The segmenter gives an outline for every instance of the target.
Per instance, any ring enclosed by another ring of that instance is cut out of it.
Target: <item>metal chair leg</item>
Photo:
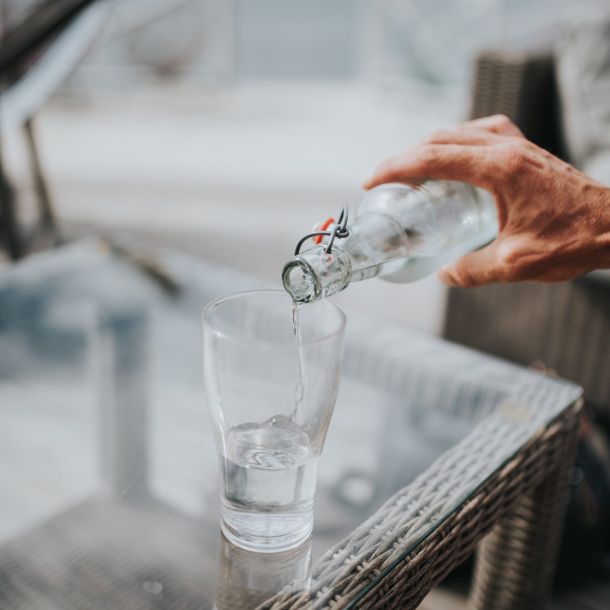
[[[24,244],[18,226],[16,214],[16,203],[15,192],[8,179],[5,173],[0,150],[0,238],[4,243],[7,251],[11,259],[16,260],[22,257],[25,252]]]
[[[37,141],[33,123],[33,117],[30,117],[23,125],[27,146],[31,171],[38,204],[39,216],[39,227],[40,233],[51,238],[52,245],[56,245],[60,242],[56,218],[47,184],[40,160]]]

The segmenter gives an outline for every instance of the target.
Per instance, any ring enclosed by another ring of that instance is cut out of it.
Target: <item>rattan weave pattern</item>
[[[606,419],[610,418],[610,368],[606,364],[610,355],[610,289],[607,282],[600,282],[589,276],[575,281],[550,284],[519,283],[513,284],[494,284],[472,289],[451,288],[449,292],[443,335],[451,340],[527,366],[536,361],[565,378],[573,380],[584,387],[586,400]],[[566,158],[560,117],[561,103],[554,76],[558,68],[556,58],[551,54],[498,52],[484,52],[477,58],[472,90],[471,119],[504,112],[509,116],[527,137],[554,154]]]
[[[451,340],[526,365],[537,361],[564,377],[584,385],[586,400],[607,416],[610,417],[610,368],[606,364],[610,355],[610,291],[607,285],[583,279],[575,282],[554,284],[493,285],[474,289],[451,289],[449,297],[449,304],[446,315],[445,334]]]
[[[569,421],[577,415],[577,407],[555,424],[555,428],[564,427],[557,432],[555,443],[548,443],[545,459],[546,464],[536,463],[535,468],[547,468],[542,482],[534,488],[530,485],[513,510],[497,524],[494,530],[484,541],[478,553],[474,587],[472,593],[472,606],[478,609],[492,608],[496,610],[529,609],[543,608],[549,596],[555,565],[555,560],[559,547],[568,496],[568,474],[574,458],[578,434],[578,421]]]
[[[563,489],[567,483],[565,471],[573,452],[573,442],[568,442],[575,434],[577,409],[563,410],[578,400],[579,391],[575,386],[542,377],[471,351],[402,330],[387,327],[373,334],[370,322],[352,332],[348,353],[355,355],[345,364],[360,374],[405,394],[424,385],[435,395],[426,397],[441,408],[459,410],[463,404],[470,405],[465,414],[473,423],[473,430],[464,440],[448,451],[410,485],[397,493],[346,539],[325,554],[314,567],[309,593],[284,591],[259,608],[278,610],[305,608],[414,608],[432,586],[471,552],[482,537],[547,477]],[[550,518],[548,530],[534,541],[549,549],[543,553],[552,559],[557,529]],[[431,368],[448,371],[445,379],[436,372],[436,382],[430,385]],[[561,522],[564,507],[557,500],[554,521]],[[479,586],[479,599],[487,599],[490,586]],[[530,512],[535,511],[537,496],[532,496]],[[525,554],[515,548],[514,555],[521,557]],[[378,578],[382,571],[390,571],[386,577]],[[488,581],[497,585],[497,578]]]

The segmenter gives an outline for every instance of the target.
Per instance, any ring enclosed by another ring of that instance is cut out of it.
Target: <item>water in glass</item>
[[[225,492],[223,496],[223,528],[226,536],[231,539],[237,535],[241,541],[246,540],[253,546],[260,544],[261,549],[275,550],[292,547],[307,538],[311,532],[313,521],[313,510],[316,482],[317,458],[312,452],[307,434],[291,417],[276,416],[260,424],[241,424],[231,429],[227,436],[226,456],[220,456],[221,469]]]

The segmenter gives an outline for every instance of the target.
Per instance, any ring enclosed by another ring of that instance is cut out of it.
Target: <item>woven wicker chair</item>
[[[590,276],[572,282],[546,285],[538,284],[494,285],[473,289],[450,289],[444,327],[444,336],[451,340],[527,366],[535,364],[554,371],[562,377],[573,380],[584,387],[586,400],[601,419],[610,424],[610,369],[607,365],[610,354],[610,282]],[[522,130],[526,137],[560,157],[566,158],[559,116],[560,105],[555,74],[555,58],[551,55],[485,53],[478,59],[474,82],[471,114],[473,118],[499,113],[507,114]]]
[[[475,610],[540,610],[548,598],[563,521],[568,485],[567,473],[572,464],[577,436],[580,405],[572,385],[552,387],[545,381],[534,391],[527,370],[521,368],[498,370],[506,365],[439,340],[437,350],[429,338],[418,338],[407,331],[366,322],[354,330],[355,321],[350,319],[351,338],[347,345],[345,365],[351,374],[401,393],[408,401],[423,391],[440,409],[461,409],[465,405],[480,405],[466,415],[473,423],[473,432],[439,459],[429,469],[391,499],[341,543],[330,549],[312,569],[312,587],[307,591],[284,590],[260,606],[259,610],[350,608],[407,610],[418,606],[429,590],[478,548],[478,561],[470,603]],[[498,393],[507,390],[513,404],[533,406],[510,414],[511,425],[507,428],[501,410],[489,409]],[[513,436],[515,422],[524,443],[517,442],[511,457],[498,470],[490,469],[500,455],[506,456],[508,438]],[[576,399],[547,426],[533,420],[569,398]],[[488,385],[480,383],[481,364],[483,358],[490,364]],[[445,379],[437,377],[440,360],[448,374]],[[492,475],[477,487],[471,482],[484,480],[484,471]],[[464,490],[475,488],[470,495]]]

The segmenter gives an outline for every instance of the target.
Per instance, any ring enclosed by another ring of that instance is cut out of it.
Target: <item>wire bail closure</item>
[[[350,233],[347,227],[348,217],[348,209],[344,206],[341,210],[338,220],[333,227],[331,231],[316,231],[308,234],[299,240],[295,249],[295,256],[299,254],[302,246],[307,240],[317,236],[323,237],[326,236],[330,237],[328,244],[325,249],[326,254],[332,254],[332,249],[335,239],[343,239],[349,236]]]

